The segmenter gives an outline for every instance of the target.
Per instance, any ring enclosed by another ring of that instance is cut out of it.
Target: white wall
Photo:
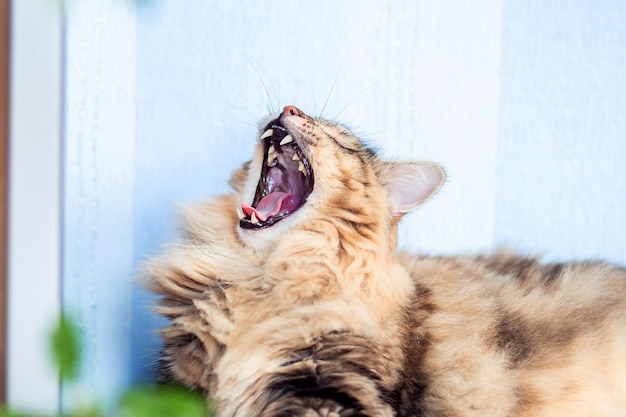
[[[500,90],[500,131],[498,141],[497,186],[494,223],[497,243],[507,243],[528,252],[543,254],[550,258],[563,259],[586,257],[606,259],[626,264],[626,127],[626,70],[626,3],[619,1],[536,2],[504,2]]]
[[[229,172],[251,156],[258,117],[292,103],[308,113],[342,120],[388,157],[400,159],[429,159],[443,164],[450,178],[439,196],[403,221],[402,246],[435,254],[483,251],[505,244],[528,253],[545,253],[548,259],[598,257],[626,264],[626,181],[623,174],[626,163],[626,71],[626,4],[620,1],[520,2],[506,0],[428,1],[272,1],[144,0],[137,11],[116,0],[75,0],[67,16],[66,167],[64,289],[66,307],[80,314],[89,359],[82,376],[94,391],[112,395],[124,383],[153,377],[159,342],[152,331],[162,322],[146,309],[153,299],[133,283],[136,264],[176,236],[176,204],[193,201],[226,191]]]
[[[53,413],[59,406],[58,375],[50,362],[48,347],[48,335],[60,316],[61,304],[61,217],[62,53],[62,31],[60,10],[36,0],[11,1],[10,133],[8,294],[7,404],[39,413]]]

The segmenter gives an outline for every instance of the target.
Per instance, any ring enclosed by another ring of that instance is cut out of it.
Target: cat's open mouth
[[[280,124],[279,120],[274,120],[261,136],[264,146],[264,161],[254,199],[251,205],[242,202],[242,209],[244,216],[240,221],[240,227],[248,229],[256,229],[269,227],[293,213],[304,204],[313,188],[313,173],[309,161],[294,140],[285,127]]]

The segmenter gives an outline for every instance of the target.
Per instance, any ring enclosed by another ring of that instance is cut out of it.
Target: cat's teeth
[[[273,135],[273,129],[268,129],[262,134],[260,139],[264,139]]]
[[[299,161],[300,159],[297,153],[294,153],[293,157],[292,155],[292,160],[295,161]]]
[[[300,161],[298,165],[298,171],[302,172],[306,177],[307,173],[304,164]]]
[[[291,135],[286,135],[280,142],[280,146],[293,142],[293,139]]]
[[[271,146],[268,149],[267,160],[267,164],[268,166],[272,166],[276,158],[276,150],[273,145],[269,145]]]
[[[252,224],[256,224],[260,221],[257,218],[255,213],[254,212],[251,214],[250,221]]]

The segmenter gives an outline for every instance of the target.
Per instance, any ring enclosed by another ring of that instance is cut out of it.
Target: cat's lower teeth
[[[268,147],[267,160],[267,165],[271,167],[275,165],[276,155],[276,151],[273,145],[270,145],[269,149]]]
[[[301,162],[299,162],[298,169],[298,171],[302,172],[306,177],[307,174],[304,164]]]

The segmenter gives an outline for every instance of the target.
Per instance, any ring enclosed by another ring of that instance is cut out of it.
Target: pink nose
[[[284,107],[282,114],[284,116],[288,116],[292,115],[295,116],[304,117],[305,115],[301,110],[296,107],[292,105],[289,105]]]

